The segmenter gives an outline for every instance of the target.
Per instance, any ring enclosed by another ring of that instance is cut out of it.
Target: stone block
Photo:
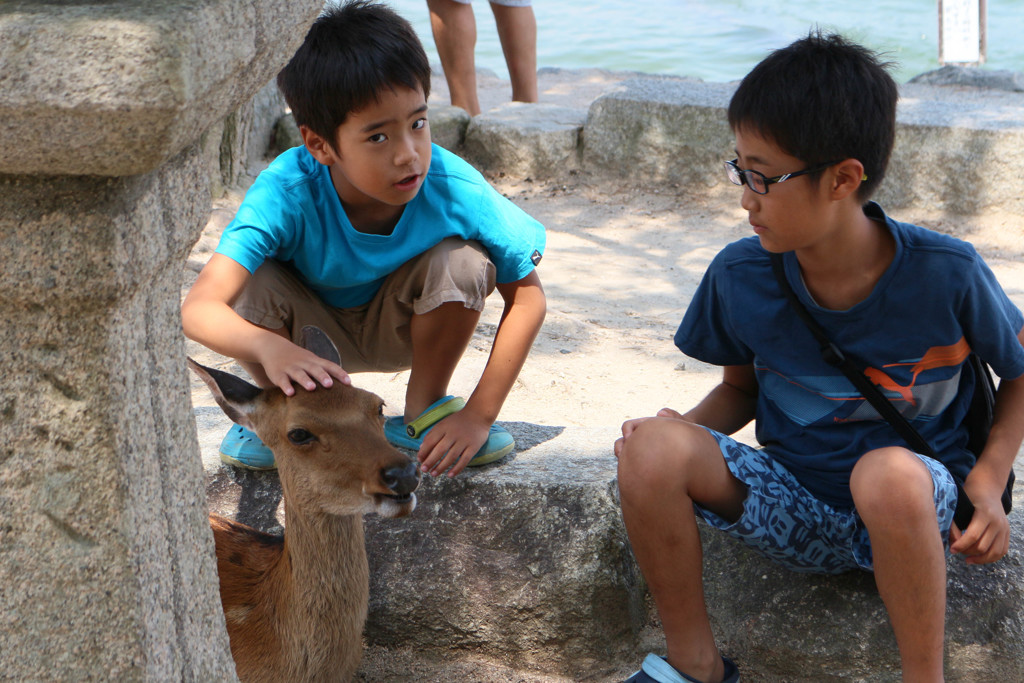
[[[617,489],[605,463],[595,470],[605,476],[579,478],[538,475],[529,466],[514,463],[470,477],[428,481],[422,491],[422,508],[403,524],[372,517],[366,520],[371,573],[371,604],[365,637],[373,644],[422,650],[482,651],[516,668],[550,671],[579,680],[622,660],[635,652],[646,617],[643,584],[629,549],[617,502]],[[568,474],[594,465],[592,460],[559,459]]]
[[[287,103],[277,86],[276,75],[271,81],[258,91],[249,104],[252,108],[252,120],[248,128],[249,139],[243,157],[247,174],[254,176],[265,166],[267,158],[276,142],[277,124],[288,110]]]
[[[21,1],[0,4],[0,181],[0,360],[8,377],[0,410],[0,672],[14,680],[214,681],[235,679],[219,601],[212,539],[203,505],[202,478],[194,421],[190,419],[179,302],[183,263],[209,212],[209,166],[201,133],[255,93],[290,56],[322,4],[306,0],[285,5],[264,0],[182,0],[160,3],[72,0],[58,4]]]
[[[223,119],[209,128],[202,137],[202,144],[209,168],[211,184],[210,193],[212,197],[221,197],[228,188],[249,186],[254,178],[266,167],[268,160],[277,154],[278,123],[284,118],[287,105],[274,79],[257,92],[253,97]]]
[[[897,119],[898,124],[896,140],[886,179],[879,189],[878,198],[885,206],[898,207],[916,206],[937,209],[954,214],[970,214],[992,209],[1024,214],[1024,199],[1017,186],[1017,179],[1024,176],[1024,93],[1003,90],[907,84],[902,87]]]
[[[875,197],[888,208],[924,207],[964,215],[996,208],[1024,215],[1024,200],[1015,183],[1024,173],[1024,93],[1003,89],[906,84],[902,86],[897,115],[897,137],[887,176]],[[629,80],[592,102],[583,134],[583,168],[596,177],[619,177],[638,185],[669,182],[697,189],[726,182],[721,162],[733,155],[734,139],[725,116],[734,85],[664,77],[640,77]]]
[[[726,120],[726,109],[735,85],[672,77],[642,76],[624,81],[610,92],[596,99],[590,107],[583,136],[583,166],[585,171],[598,178],[619,177],[639,185],[666,182],[690,186],[690,192],[716,184],[723,178],[722,162],[734,147],[733,137]]]
[[[972,87],[1019,92],[1024,92],[1024,74],[1007,70],[995,70],[953,65],[946,65],[940,68],[920,74],[910,79],[907,83],[942,86]]]
[[[271,80],[248,101],[229,115],[222,121],[220,143],[217,147],[216,171],[219,175],[218,181],[226,187],[241,185],[247,186],[267,164],[267,158],[275,141],[275,134],[278,121],[284,116],[287,106],[283,96],[278,89],[275,81]]]
[[[274,133],[274,146],[272,152],[274,156],[288,149],[304,144],[301,134],[292,114],[288,112],[278,120],[275,126]]]
[[[464,474],[455,479],[425,479],[418,493],[420,505],[409,519],[365,518],[372,591],[366,637],[369,646],[411,650],[425,659],[456,660],[470,653],[483,653],[506,666],[580,680],[613,681],[607,672],[641,659],[647,647],[663,651],[664,643],[644,629],[655,621],[645,605],[646,589],[631,554],[619,512],[614,460],[610,456],[565,452],[568,443],[542,426],[504,422],[522,448],[509,462]],[[783,683],[852,680],[900,681],[899,657],[886,612],[869,572],[829,576],[799,574],[779,567],[726,536],[701,524],[705,562],[705,590],[714,632],[724,653],[739,662],[745,680]],[[1016,542],[1001,563],[973,568],[954,558],[948,560],[947,681],[1024,680],[1024,564],[1024,552]],[[275,475],[216,469],[207,480],[212,509],[273,532],[280,532],[280,489]],[[1018,511],[1011,516],[1012,538],[1024,538],[1024,521]],[[1016,506],[1024,506],[1024,491],[1017,489]]]
[[[212,540],[202,504],[202,473],[189,406],[178,300],[182,265],[209,211],[208,176],[197,145],[154,172],[129,178],[0,176],[0,310],[5,323],[0,330],[0,360],[6,375],[4,396],[0,400],[0,547],[0,670],[13,680],[215,681],[234,678],[218,597]]]
[[[467,112],[461,108],[449,105],[432,106],[428,113],[432,142],[450,151],[458,152],[464,141],[471,118]]]
[[[112,3],[82,0],[61,3],[58,11],[49,3],[21,1],[0,4],[0,65],[0,159],[0,173],[126,176],[149,172],[187,147],[207,128],[262,88],[295,51],[323,3],[310,0],[288,3],[259,0],[250,3],[182,0],[155,3],[133,0]]]
[[[500,172],[513,177],[559,177],[579,168],[580,132],[586,119],[586,110],[543,103],[537,104],[510,102],[472,118],[466,131],[463,152],[464,157],[479,168],[494,173]]]

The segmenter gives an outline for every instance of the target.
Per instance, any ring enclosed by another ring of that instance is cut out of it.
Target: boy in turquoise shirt
[[[302,134],[304,145],[283,153],[258,177],[182,305],[184,333],[213,350],[238,360],[261,387],[277,386],[288,395],[350,381],[348,372],[410,370],[404,414],[387,420],[386,432],[391,443],[416,450],[424,472],[453,476],[469,465],[481,465],[505,456],[514,446],[510,435],[494,423],[542,324],[546,303],[536,268],[545,247],[544,228],[489,186],[477,171],[456,156],[431,144],[426,104],[431,73],[423,48],[410,25],[387,7],[360,1],[326,9],[277,80]],[[474,392],[467,400],[447,395],[449,381],[474,332],[486,297],[496,288],[506,303],[488,361]],[[273,468],[273,456],[255,435],[236,424],[220,445],[223,461],[259,470]],[[342,367],[318,357],[297,345],[306,324],[322,328],[340,349]]]

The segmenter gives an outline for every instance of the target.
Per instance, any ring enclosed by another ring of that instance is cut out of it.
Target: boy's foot
[[[432,404],[418,417],[408,424],[404,424],[403,416],[396,416],[388,418],[385,423],[385,433],[388,440],[392,445],[412,450],[418,450],[425,436],[433,427],[437,423],[446,417],[462,409],[465,405],[465,399],[452,396],[446,396]],[[468,463],[469,467],[481,466],[498,460],[511,452],[515,445],[512,437],[505,429],[495,424],[491,426],[488,438],[480,449]]]
[[[277,468],[272,450],[265,446],[254,432],[238,424],[234,424],[222,441],[219,451],[221,461],[231,466],[254,470],[271,470]]]
[[[669,664],[665,658],[652,653],[647,655],[640,670],[627,679],[625,683],[703,683],[678,671]],[[740,679],[736,665],[729,659],[722,657],[725,668],[723,683],[738,683]]]

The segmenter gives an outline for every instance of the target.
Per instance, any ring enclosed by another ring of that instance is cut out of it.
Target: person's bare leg
[[[747,489],[731,475],[714,438],[700,427],[679,420],[653,419],[640,424],[623,442],[618,454],[618,479],[623,517],[634,554],[658,609],[666,639],[668,661],[676,670],[696,679],[713,683],[723,680],[724,666],[711,630],[704,598],[702,574],[703,563],[701,542],[693,505],[695,500],[727,519],[739,519]]]
[[[425,314],[413,316],[410,323],[412,346],[412,359],[410,377],[407,388],[404,420],[408,422],[416,418],[432,403],[446,395],[449,382],[471,339],[480,316],[480,312],[466,307],[462,302],[448,302]]]
[[[538,102],[537,64],[537,28],[535,16],[531,6],[507,6],[491,3],[491,8],[495,17],[497,31],[512,84],[512,100],[522,102]]]
[[[872,547],[875,578],[881,596],[886,606],[901,655],[904,683],[924,682],[933,683],[943,681],[943,651],[946,599],[946,575],[945,554],[937,522],[933,499],[933,482],[925,465],[913,454],[902,448],[886,448],[869,452],[860,459],[851,476],[851,489],[857,509],[868,530]]]
[[[477,88],[475,64],[476,24],[472,6],[452,0],[427,0],[435,43],[449,89],[451,102],[455,106],[461,107],[472,116],[478,115],[481,111],[477,95]]]

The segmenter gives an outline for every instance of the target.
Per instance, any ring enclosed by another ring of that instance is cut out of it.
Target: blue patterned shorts
[[[731,523],[695,504],[696,512],[710,525],[743,542],[767,557],[796,571],[835,574],[855,569],[872,570],[872,552],[867,530],[856,511],[836,508],[817,499],[798,482],[792,474],[762,450],[740,443],[725,435],[708,430],[715,437],[730,470],[748,489],[743,513],[737,522]],[[939,461],[917,454],[930,471],[934,487],[934,500],[944,545],[948,549],[948,534],[957,498],[955,483],[947,469]]]

